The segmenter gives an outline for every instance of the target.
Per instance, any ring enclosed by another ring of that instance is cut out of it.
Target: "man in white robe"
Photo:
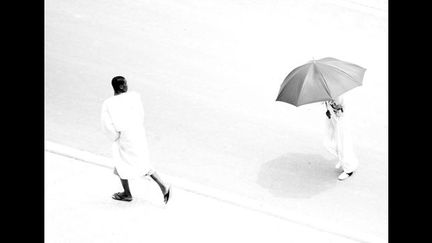
[[[135,91],[128,92],[127,80],[121,76],[117,76],[112,79],[112,86],[114,90],[114,95],[103,102],[101,116],[102,128],[104,132],[113,142],[112,147],[112,151],[114,163],[114,173],[120,178],[124,191],[113,194],[113,199],[125,201],[132,201],[132,195],[129,188],[128,180],[146,176],[150,176],[159,186],[163,194],[165,204],[169,201],[170,187],[163,183],[153,167],[150,161],[145,129],[143,125],[144,119],[144,111],[140,95]]]
[[[346,116],[346,108],[343,97],[340,96],[334,100],[325,102],[327,110],[326,115],[327,115],[326,124],[327,131],[325,139],[324,144],[328,151],[337,157],[338,159],[336,166],[337,169],[342,168],[343,171],[338,177],[339,180],[343,180],[351,176],[358,167],[358,160],[354,152],[351,137],[349,123]]]

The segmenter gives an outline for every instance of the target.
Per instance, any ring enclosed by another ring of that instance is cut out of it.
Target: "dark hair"
[[[120,85],[125,85],[126,81],[126,79],[122,76],[117,76],[113,78],[111,83],[114,90],[115,91],[119,91],[120,89]]]

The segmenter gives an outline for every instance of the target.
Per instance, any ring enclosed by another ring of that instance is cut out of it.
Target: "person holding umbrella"
[[[338,177],[339,180],[344,180],[351,176],[358,167],[358,160],[354,152],[352,144],[350,131],[349,129],[348,122],[345,116],[346,107],[345,106],[343,97],[339,95],[335,100],[325,101],[324,103],[326,107],[326,136],[324,140],[324,144],[330,153],[336,156],[338,160],[336,165],[336,169],[341,169],[342,167],[343,171]]]
[[[114,95],[103,102],[101,116],[102,128],[104,132],[112,141],[112,151],[114,159],[114,174],[119,177],[124,191],[113,194],[112,198],[116,200],[127,201],[132,201],[132,195],[129,186],[129,179],[133,179],[145,176],[151,177],[159,186],[163,194],[165,205],[170,197],[171,187],[162,181],[150,162],[145,130],[143,125],[144,119],[144,113],[140,95],[136,92],[128,92],[128,87],[126,79],[121,76],[117,76],[112,79],[111,83],[114,90]]]
[[[342,168],[343,172],[338,177],[339,180],[343,180],[351,176],[358,166],[358,161],[353,151],[349,129],[345,115],[346,109],[342,95],[353,88],[361,86],[366,69],[358,65],[331,57],[328,57],[317,60],[313,60],[292,70],[281,84],[276,101],[286,102],[297,107],[300,106],[317,102],[324,102],[327,109],[326,113],[327,119],[326,125],[327,129],[327,135],[324,143],[328,150],[338,158],[337,168]]]

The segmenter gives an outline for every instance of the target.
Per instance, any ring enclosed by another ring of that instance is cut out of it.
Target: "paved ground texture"
[[[145,179],[131,183],[134,196],[134,200],[130,202],[115,201],[110,198],[112,193],[121,190],[120,184],[112,172],[106,168],[53,153],[46,152],[45,170],[46,174],[46,195],[45,242],[49,243],[70,242],[222,242],[360,242],[349,237],[331,233],[240,206],[188,191],[173,185],[173,194],[169,204],[164,206],[159,188],[152,182]]]

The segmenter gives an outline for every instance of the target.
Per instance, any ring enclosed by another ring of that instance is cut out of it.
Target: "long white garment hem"
[[[150,161],[148,148],[146,138],[145,132],[143,128],[136,128],[121,132],[120,138],[115,142],[113,143],[112,148],[114,163],[114,174],[118,175],[122,179],[134,179],[145,176],[148,176],[154,173],[155,171]]]
[[[343,113],[342,117],[337,117],[333,110],[330,107],[331,119],[326,118],[326,129],[327,133],[324,141],[324,145],[328,151],[338,159],[338,163],[340,163],[344,171],[348,173],[355,171],[358,167],[358,160],[354,152],[350,133],[346,118]]]

